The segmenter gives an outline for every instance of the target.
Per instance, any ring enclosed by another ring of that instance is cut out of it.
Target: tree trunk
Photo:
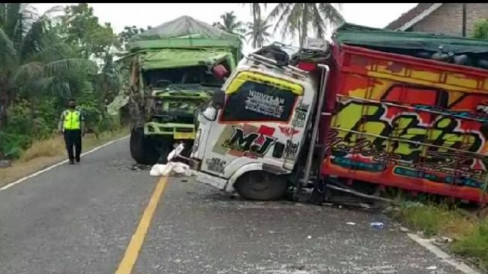
[[[256,5],[259,5],[257,4],[252,4],[253,6],[253,27],[252,31],[253,35],[253,47],[256,48],[258,47],[258,43],[257,28],[257,20],[258,16],[257,13],[257,9]]]
[[[7,110],[13,100],[13,94],[12,90],[8,88],[7,84],[4,84],[0,83],[0,86],[6,87],[0,90],[0,129],[7,121]]]
[[[307,37],[308,17],[308,6],[309,4],[304,3],[303,6],[302,16],[301,25],[301,29],[299,37],[300,39],[300,48],[303,48]]]

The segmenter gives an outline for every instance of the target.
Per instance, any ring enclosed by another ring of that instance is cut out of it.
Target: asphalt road
[[[147,234],[143,234],[140,252],[126,252],[133,234],[139,230],[139,223],[158,182],[158,178],[150,177],[148,170],[131,170],[133,164],[128,151],[128,140],[124,139],[85,156],[78,166],[62,165],[22,183],[0,192],[0,274],[16,273],[115,273],[124,257],[131,257],[135,262],[131,273],[293,273],[297,274],[324,273],[460,273],[393,227],[389,220],[380,214],[283,202],[256,203],[232,199],[210,187],[180,178],[170,178],[151,217]],[[386,227],[381,230],[370,229],[369,224],[373,221],[383,221]],[[427,270],[431,266],[436,266],[436,270]]]

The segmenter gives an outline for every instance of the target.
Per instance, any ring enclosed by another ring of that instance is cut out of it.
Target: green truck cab
[[[130,75],[128,95],[132,119],[130,145],[131,156],[138,164],[146,164],[165,163],[167,156],[172,149],[175,143],[184,142],[187,149],[183,154],[189,154],[196,134],[196,113],[199,107],[209,101],[213,93],[221,87],[225,80],[216,74],[216,67],[228,77],[235,68],[241,56],[242,43],[239,37],[187,16],[182,16],[136,36],[129,41],[130,53]]]

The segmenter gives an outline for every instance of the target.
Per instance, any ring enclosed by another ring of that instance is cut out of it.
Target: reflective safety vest
[[[64,122],[63,126],[65,130],[77,130],[81,129],[81,112],[78,110],[70,111],[72,110],[66,110],[64,114]]]

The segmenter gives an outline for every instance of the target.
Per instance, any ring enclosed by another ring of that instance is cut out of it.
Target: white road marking
[[[41,174],[54,168],[68,162],[68,160],[65,160],[60,162],[43,169],[25,177],[21,178],[16,181],[4,186],[5,187],[0,188],[0,192],[14,186],[31,178]],[[100,146],[94,148],[86,152],[81,154],[81,157],[96,151],[100,149],[116,142],[124,139],[130,136],[131,135],[127,135],[127,136],[108,142]]]
[[[414,234],[408,233],[407,235],[413,240],[419,244],[447,263],[453,266],[460,271],[466,274],[479,274],[481,273],[471,268],[467,265],[461,262],[458,262],[448,254],[443,251],[431,243],[431,241],[427,239],[424,239]]]

